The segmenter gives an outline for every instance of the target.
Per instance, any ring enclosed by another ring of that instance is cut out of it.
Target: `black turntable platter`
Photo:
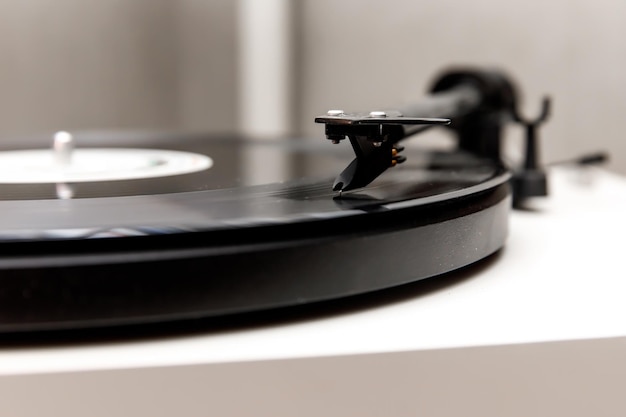
[[[390,170],[366,188],[339,194],[332,190],[333,177],[349,155],[344,147],[300,141],[260,140],[175,134],[86,134],[76,136],[80,148],[164,149],[210,156],[211,168],[181,175],[68,183],[1,184],[0,210],[0,331],[5,333],[88,328],[176,321],[192,318],[221,317],[338,298],[395,286],[447,272],[479,260],[499,249],[505,241],[510,200],[507,170],[493,161],[464,152],[427,152],[419,148],[407,150],[409,162]],[[262,162],[283,158],[287,165],[270,179],[251,173],[245,161],[258,151]],[[21,142],[23,150],[43,147],[43,141]],[[70,188],[70,195],[59,194],[59,185]]]

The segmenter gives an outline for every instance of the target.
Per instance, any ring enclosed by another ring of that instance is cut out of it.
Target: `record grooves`
[[[506,219],[509,208],[508,171],[493,164],[486,165],[472,155],[461,155],[454,159],[437,153],[421,158],[424,164],[440,165],[437,170],[450,174],[450,180],[413,184],[412,175],[424,175],[422,165],[409,165],[373,184],[370,189],[344,194],[340,199],[330,188],[333,180],[317,181],[308,178],[285,183],[168,194],[62,200],[36,199],[0,202],[5,213],[0,262],[1,285],[0,302],[2,306],[0,332],[73,329],[181,320],[187,318],[216,317],[339,298],[401,284],[452,270],[473,262],[501,248],[506,235]],[[171,207],[155,218],[161,228],[142,227],[146,208]],[[46,213],[31,230],[14,227],[37,222],[32,213]],[[374,265],[362,265],[363,258],[377,259]],[[458,157],[466,162],[458,167]]]

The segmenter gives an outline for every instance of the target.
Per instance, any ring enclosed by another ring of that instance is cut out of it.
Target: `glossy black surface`
[[[407,153],[408,163],[389,170],[366,188],[339,195],[331,190],[336,168],[345,165],[347,151],[323,141],[321,145],[277,142],[251,143],[232,138],[179,137],[177,142],[167,137],[140,137],[149,148],[176,142],[171,148],[206,152],[216,160],[216,170],[188,176],[171,177],[162,190],[157,180],[146,188],[142,182],[114,182],[86,190],[72,199],[60,199],[28,190],[29,199],[15,199],[19,192],[0,202],[0,334],[87,329],[166,323],[201,318],[221,318],[330,300],[383,289],[446,273],[485,258],[502,247],[507,237],[510,202],[509,173],[496,163],[459,152],[432,153],[414,150]],[[281,171],[287,182],[250,174],[243,162],[260,145],[264,159],[274,152],[294,169]],[[106,141],[117,148],[116,136]],[[222,161],[218,155],[232,155]]]
[[[328,177],[340,166],[343,158],[342,154],[349,155],[349,150],[342,147],[333,147],[325,141],[269,140],[246,140],[239,137],[229,137],[174,133],[145,133],[131,132],[78,133],[74,135],[76,148],[128,148],[173,150],[200,153],[211,157],[213,164],[211,168],[195,173],[154,178],[108,181],[81,182],[70,184],[75,199],[88,198],[162,194],[230,188],[278,182],[327,172]],[[56,184],[0,184],[0,200],[21,200],[58,199]],[[49,149],[51,145],[48,137],[35,137],[13,143],[4,141],[0,151],[19,149]],[[278,162],[283,165],[281,170],[271,169]],[[250,164],[249,160],[256,160],[257,164]]]
[[[367,187],[339,196],[332,189],[332,178],[349,157],[350,150],[324,141],[320,144],[277,141],[247,141],[235,138],[216,138],[197,136],[166,137],[161,140],[172,145],[169,149],[193,151],[210,155],[216,163],[211,169],[198,173],[151,179],[70,184],[75,190],[75,197],[67,200],[57,199],[54,184],[0,186],[5,201],[0,201],[0,241],[63,239],[156,235],[172,233],[262,227],[362,215],[371,211],[374,206],[379,210],[392,208],[393,204],[422,205],[474,193],[505,182],[508,174],[492,162],[461,153],[429,153],[407,150],[408,162],[390,170]],[[279,159],[288,164],[287,168],[269,178],[264,172],[254,173],[243,161],[256,151],[270,163]],[[159,140],[144,141],[142,136],[137,139],[123,141],[127,146],[161,148],[165,145]],[[94,140],[85,140],[88,145],[102,146]],[[105,141],[115,147],[120,146],[110,139]]]

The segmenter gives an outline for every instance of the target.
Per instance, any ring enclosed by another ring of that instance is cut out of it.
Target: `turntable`
[[[312,144],[195,136],[139,135],[119,138],[108,135],[81,137],[62,131],[54,135],[51,150],[40,139],[20,143],[21,149],[5,149],[0,155],[0,188],[1,304],[0,333],[87,329],[222,317],[304,305],[385,289],[446,273],[481,260],[499,250],[505,243],[511,204],[520,205],[528,197],[547,194],[546,178],[535,162],[535,129],[548,115],[548,101],[536,121],[524,121],[517,113],[517,93],[512,81],[503,72],[474,69],[452,69],[440,75],[422,100],[403,108],[356,113],[332,110],[314,121],[324,125],[327,141]],[[314,168],[270,183],[255,183],[255,176],[248,173],[242,154],[261,148]],[[529,129],[526,169],[513,174],[503,162],[500,149],[502,126],[510,122],[524,123]],[[451,130],[458,138],[458,148],[447,152],[405,148],[405,139],[439,125]]]
[[[409,415],[418,409],[429,415],[453,415],[485,408],[496,415],[538,415],[537,403],[557,415],[609,415],[619,412],[626,375],[623,344],[626,333],[621,233],[625,228],[626,180],[586,162],[541,166],[536,151],[539,125],[549,117],[549,100],[534,121],[522,117],[517,110],[517,91],[510,79],[499,72],[457,68],[442,74],[419,102],[406,108],[380,109],[358,113],[334,109],[316,119],[328,138],[315,144],[160,134],[56,134],[47,162],[36,164],[46,178],[3,180],[0,227],[3,253],[0,263],[0,375],[3,408],[37,415],[43,406],[54,415],[120,414],[132,407],[152,415],[206,410],[218,414],[258,415],[260,410],[275,415]],[[245,173],[244,152],[252,149],[283,155],[295,163],[294,175],[262,184]],[[512,168],[505,163],[500,146],[505,123],[523,123],[528,131],[524,165]],[[449,129],[457,138],[458,149],[443,152],[408,146],[425,129]],[[111,154],[135,176],[94,181],[94,176],[118,175],[98,158]],[[40,138],[18,146],[34,162],[49,140]],[[88,167],[73,173],[72,158]],[[67,392],[76,393],[68,407]]]

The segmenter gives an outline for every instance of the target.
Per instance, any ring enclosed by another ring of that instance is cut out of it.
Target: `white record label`
[[[108,148],[84,148],[72,150],[71,161],[60,164],[54,152],[48,149],[6,151],[0,152],[0,184],[65,183],[106,181],[138,179],[171,176],[201,171],[209,168],[213,165],[213,161],[210,157],[196,153],[168,150],[146,149]]]

